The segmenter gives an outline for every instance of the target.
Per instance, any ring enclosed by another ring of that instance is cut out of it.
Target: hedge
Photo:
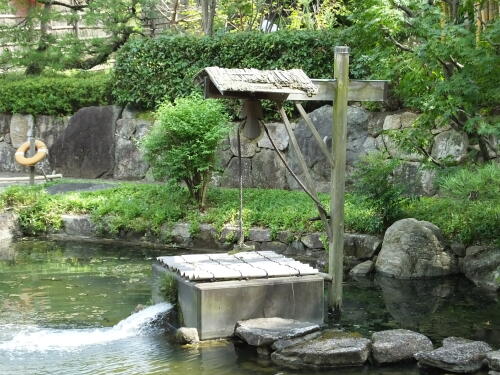
[[[87,73],[70,76],[60,75],[25,76],[17,74],[0,76],[0,112],[33,114],[60,115],[69,115],[83,107],[95,105],[104,105],[112,103],[110,74],[100,73]]]
[[[205,67],[212,66],[232,68],[283,69],[302,68],[311,78],[327,78],[333,75],[334,46],[340,44],[337,31],[304,31],[282,31],[271,33],[250,32],[240,33],[230,33],[214,37],[207,37],[187,35],[165,35],[155,39],[145,38],[131,40],[118,52],[113,81],[113,94],[119,104],[131,103],[144,109],[153,109],[163,99],[172,100],[180,96],[185,96],[199,89],[193,79],[196,74]]]

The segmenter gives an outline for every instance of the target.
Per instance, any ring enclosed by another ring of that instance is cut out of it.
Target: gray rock
[[[383,130],[396,130],[401,128],[401,114],[393,114],[385,117],[383,125]]]
[[[377,259],[376,266],[377,272],[393,277],[406,279],[431,277],[448,275],[453,274],[458,272],[458,262],[456,257],[447,252],[446,245],[444,238],[439,228],[430,222],[423,221],[419,221],[415,219],[404,219],[396,222],[388,228],[385,234],[382,247]]]
[[[325,234],[321,232],[316,232],[314,233],[308,234],[300,238],[302,242],[307,248],[311,248],[315,249],[320,248],[324,248],[323,243],[320,238]]]
[[[237,226],[231,225],[226,224],[222,229],[219,237],[220,241],[225,242],[234,242],[238,239],[239,235],[239,229]]]
[[[123,117],[117,121],[116,126],[116,136],[124,139],[133,140],[131,139],[139,140],[143,138],[147,134],[153,123],[150,121],[138,119],[128,119]]]
[[[466,248],[464,244],[457,242],[453,242],[450,244],[450,248],[453,253],[457,256],[460,257],[464,257],[466,254]]]
[[[372,351],[373,357],[378,364],[399,362],[414,359],[413,355],[419,352],[427,352],[433,350],[433,344],[429,338],[419,333],[403,329],[394,329],[374,333],[372,336]]]
[[[96,230],[94,225],[91,220],[90,215],[60,215],[63,223],[63,230],[65,234],[72,236],[91,236],[95,234]]]
[[[114,159],[115,163],[114,164],[113,177],[116,179],[121,179],[125,180],[130,179],[136,180],[145,178],[146,174],[149,169],[149,165],[145,160],[143,154],[138,146],[137,141],[116,137],[115,146]]]
[[[372,112],[368,123],[368,131],[369,135],[375,138],[379,136],[379,135],[383,130],[383,125],[385,121],[385,118],[389,115],[385,112],[374,112],[373,114]]]
[[[7,113],[0,113],[0,135],[4,135],[10,132],[10,124],[12,116],[11,114]]]
[[[249,233],[249,239],[250,241],[263,242],[268,242],[272,240],[271,232],[269,229],[263,228],[250,228]]]
[[[183,239],[191,239],[190,226],[188,223],[175,223],[173,227],[171,233],[173,236],[182,238]]]
[[[0,142],[0,171],[5,172],[19,172],[23,171],[23,167],[15,161],[15,155],[16,149],[11,146],[5,142]]]
[[[477,371],[482,368],[484,359],[486,358],[486,353],[492,350],[490,346],[484,342],[480,341],[474,341],[461,338],[451,337],[443,340],[443,346],[429,352],[420,352],[415,354],[415,360],[416,358],[420,367],[433,367],[452,372],[461,373],[472,373]]]
[[[187,344],[189,344],[200,342],[198,332],[196,328],[181,327],[176,331],[175,338],[177,342],[178,343],[182,345]]]
[[[0,212],[0,244],[4,244],[9,243],[16,237],[20,235],[21,233],[18,220],[20,219],[17,214],[13,212]]]
[[[350,270],[349,274],[353,276],[359,276],[366,275],[370,273],[374,270],[374,262],[370,260],[367,260],[367,261],[360,263]]]
[[[69,124],[70,116],[59,117],[61,116],[54,116],[40,115],[35,117],[35,135],[37,139],[40,139],[49,147],[49,152],[56,139],[62,135]]]
[[[224,171],[221,177],[220,182],[220,186],[226,187],[235,188],[239,187],[239,161],[237,157],[233,157],[230,161],[227,167]],[[243,184],[244,188],[249,188],[253,187],[252,162],[252,158],[242,158]]]
[[[409,161],[422,161],[424,158],[424,156],[418,153],[410,153],[405,151],[400,148],[392,138],[390,134],[383,134],[381,136],[384,143],[387,151],[393,159],[394,158]]]
[[[254,156],[252,160],[252,186],[259,188],[284,189],[288,187],[286,176],[286,170],[276,152],[271,150],[263,149]]]
[[[329,191],[330,173],[330,166],[317,144],[310,131],[304,121],[300,120],[294,130],[295,135],[300,148],[304,156],[307,166],[312,169],[312,177],[316,184],[316,190],[324,192]],[[347,118],[348,124],[347,161],[348,167],[354,165],[362,155],[367,154],[363,147],[368,134],[369,113],[362,108],[350,106],[348,109]],[[309,115],[320,135],[326,143],[331,148],[332,107],[327,105],[312,111]],[[298,175],[303,181],[304,177],[300,171],[300,167],[296,154],[290,146],[290,150],[287,155],[287,160],[292,168]],[[300,187],[289,173],[287,174],[287,181],[291,189],[297,189]]]
[[[63,135],[56,140],[50,152],[49,157],[52,167],[66,176],[89,178],[96,178],[112,176],[114,167],[114,139],[116,122],[121,111],[120,107],[112,106],[82,108],[70,118],[70,122]]]
[[[279,365],[295,369],[314,368],[318,369],[351,366],[362,366],[367,360],[370,353],[370,340],[363,338],[327,338],[321,337],[300,344],[287,347],[282,350],[275,352],[271,355],[272,360]]]
[[[271,346],[276,340],[290,339],[302,336],[319,330],[321,328],[317,324],[306,322],[301,322],[296,320],[274,317],[272,318],[259,318],[242,321],[238,321],[235,328],[235,335],[241,338],[248,344],[254,346]]]
[[[500,375],[500,371],[498,371],[490,370],[488,373],[488,375]]]
[[[256,152],[257,146],[256,142],[246,138],[242,133],[240,137],[241,145],[241,156],[245,158],[253,157]],[[238,128],[234,127],[230,134],[230,148],[234,156],[238,156],[238,151],[237,134],[236,132]]]
[[[276,351],[282,350],[288,347],[295,345],[304,343],[308,341],[319,337],[322,333],[321,331],[317,331],[300,337],[289,339],[280,339],[276,341],[272,344],[271,348]]]
[[[402,185],[405,187],[405,193],[416,196],[431,196],[437,193],[437,186],[436,182],[437,174],[435,170],[424,168],[421,163],[415,162],[402,162],[394,171],[393,181]]]
[[[282,254],[286,252],[288,248],[288,245],[279,241],[270,241],[272,242],[267,242],[262,244],[261,247],[262,250],[273,251],[277,253]]]
[[[362,234],[344,233],[344,254],[348,256],[353,256],[360,260],[368,259],[372,258],[380,247],[382,242],[378,237],[370,235]]]
[[[487,289],[496,290],[500,290],[500,282],[497,278],[500,273],[500,249],[494,247],[480,246],[472,247],[467,248],[465,257],[462,265],[465,276],[479,286]]]
[[[496,371],[500,371],[500,350],[495,350],[497,351],[492,351],[488,353],[487,352],[486,358],[490,369]]]
[[[216,151],[216,158],[217,166],[222,169],[225,169],[228,165],[232,158],[234,158],[233,154],[232,154],[231,150],[224,150],[220,148]]]
[[[278,241],[282,242],[286,244],[290,243],[293,239],[294,237],[291,231],[280,231],[277,233],[277,237]]]
[[[464,133],[460,133],[454,130],[448,130],[450,131],[445,131],[437,135],[434,139],[431,155],[436,159],[441,160],[448,160],[452,162],[461,162],[467,157],[467,150],[469,143],[467,135]]]
[[[419,115],[416,114],[412,112],[404,112],[400,115],[401,127],[402,129],[412,127],[416,120],[418,119]]]
[[[30,129],[34,128],[34,119],[32,115],[28,115],[14,114],[11,119],[10,124],[10,134],[11,142],[13,147],[17,148],[27,141],[28,133]]]
[[[265,125],[269,131],[270,135],[279,151],[283,151],[288,148],[289,140],[289,136],[283,123],[270,123]],[[274,149],[265,132],[264,131],[262,136],[258,142],[258,147],[270,149]]]

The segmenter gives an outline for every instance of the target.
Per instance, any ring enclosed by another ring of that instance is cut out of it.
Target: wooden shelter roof
[[[300,94],[310,96],[315,96],[318,92],[318,88],[306,74],[301,69],[281,70],[236,69],[230,69],[215,67],[207,67],[200,72],[196,77],[199,82],[205,86],[207,97],[213,97],[219,95],[225,97],[233,97],[246,98],[250,97],[259,98],[286,97],[291,94]]]

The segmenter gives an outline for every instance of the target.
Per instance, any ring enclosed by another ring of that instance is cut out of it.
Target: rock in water
[[[486,357],[486,353],[490,352],[492,349],[489,345],[481,341],[474,341],[462,338],[450,337],[443,340],[443,346],[430,352],[420,352],[415,354],[415,360],[416,358],[420,367],[433,367],[452,372],[461,373],[472,373],[477,371],[481,368]]]
[[[440,229],[432,223],[424,221],[419,221],[412,218],[408,218],[396,222],[388,228],[385,234],[382,247],[376,262],[376,271],[392,277],[406,279],[442,276],[457,273],[458,271],[458,262],[455,256],[447,252],[445,241]]]
[[[368,260],[366,261],[361,263],[352,268],[349,273],[352,276],[363,276],[368,274],[372,272],[374,268],[374,264],[372,260]]]
[[[496,371],[500,371],[500,350],[496,350],[498,351],[489,352],[486,356],[488,363],[490,369]]]
[[[470,251],[472,247],[467,249],[467,254],[463,260],[463,269],[465,276],[479,286],[487,289],[496,290],[500,289],[500,283],[497,279],[497,273],[500,273],[500,249],[492,247],[480,246],[475,246],[474,251]]]
[[[180,327],[176,332],[175,336],[176,340],[179,344],[188,344],[195,343],[200,341],[199,338],[198,332],[196,328]]]
[[[403,329],[393,329],[374,333],[372,336],[372,351],[374,360],[380,364],[391,363],[414,359],[414,354],[418,352],[427,352],[433,350],[433,344],[429,338],[419,333]]]
[[[260,318],[237,322],[235,329],[235,335],[241,338],[250,345],[255,346],[270,346],[276,341],[282,339],[290,339],[302,336],[318,330],[320,329],[319,325],[307,322],[301,322],[296,320],[274,317],[272,318]]]
[[[363,338],[335,338],[325,339],[323,336],[305,343],[287,347],[285,349],[272,353],[271,358],[276,364],[295,369],[308,368],[327,368],[351,366],[361,366],[367,361],[370,351],[370,340]]]

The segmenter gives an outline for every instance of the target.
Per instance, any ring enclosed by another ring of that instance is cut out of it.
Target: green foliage
[[[449,238],[456,239],[468,244],[484,242],[485,243],[500,241],[500,166],[494,162],[482,166],[454,169],[440,180],[440,192],[444,197],[432,197],[422,198],[418,201],[412,202],[405,208],[406,214],[419,219],[430,221],[440,227]]]
[[[104,73],[94,74],[87,73],[70,76],[60,75],[27,76],[19,75],[8,75],[0,76],[0,112],[56,115],[66,115],[71,114],[83,107],[95,105],[105,105],[111,103],[110,92],[110,77]]]
[[[173,183],[179,183],[184,182],[187,186],[191,196],[200,206],[204,207],[207,187],[213,172],[216,168],[215,153],[220,142],[229,130],[228,124],[229,119],[221,102],[214,100],[204,100],[201,96],[193,95],[189,97],[176,99],[174,104],[166,102],[159,107],[156,113],[157,121],[147,136],[143,140],[146,160],[152,165],[154,176],[160,179],[166,178]]]
[[[281,31],[267,34],[257,32],[231,33],[211,38],[189,35],[165,35],[155,39],[141,38],[129,41],[118,53],[114,79],[113,93],[120,104],[131,103],[149,109],[155,108],[163,98],[170,100],[201,90],[193,80],[194,76],[204,68],[210,66],[217,66],[229,68],[285,69],[301,68],[312,78],[328,78],[333,76],[333,64],[334,46],[338,41],[337,32],[324,30],[320,32],[306,31]]]
[[[371,203],[373,204],[385,227],[387,227],[402,216],[402,205],[408,198],[403,196],[403,187],[393,182],[392,177],[395,168],[399,165],[399,161],[395,159],[387,159],[383,153],[371,153],[358,162],[356,171],[353,176],[354,184],[354,191]]]
[[[175,277],[172,273],[166,273],[162,279],[162,283],[160,287],[160,290],[165,300],[171,304],[175,307],[178,301],[177,291],[178,291],[177,281]]]
[[[439,4],[415,0],[406,1],[402,4],[380,0],[354,1],[351,18],[353,25],[342,32],[348,40],[356,40],[356,50],[352,52],[358,55],[352,69],[373,77],[391,80],[393,87],[393,103],[397,106],[407,106],[423,113],[414,126],[399,132],[398,144],[408,151],[421,153],[431,162],[429,152],[433,138],[432,129],[450,125],[456,130],[467,133],[471,144],[479,145],[480,151],[476,157],[483,160],[489,160],[488,152],[496,151],[486,139],[491,135],[500,135],[500,122],[498,116],[498,104],[500,100],[500,55],[498,47],[500,40],[500,18],[488,23],[477,40],[478,34],[470,20],[474,19],[472,2],[461,2],[453,15],[443,13]]]
[[[445,196],[465,201],[468,200],[500,200],[500,164],[492,162],[481,166],[477,166],[465,167],[454,169],[440,180],[440,192]]]

